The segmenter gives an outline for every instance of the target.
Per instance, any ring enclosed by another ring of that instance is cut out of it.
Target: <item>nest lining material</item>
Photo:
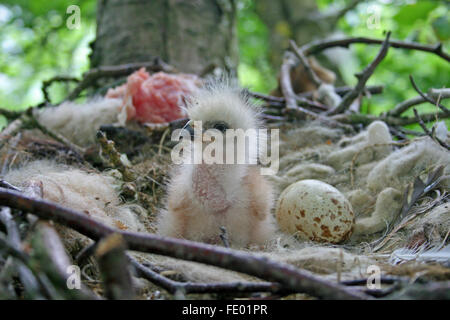
[[[333,185],[346,195],[354,209],[357,219],[353,235],[348,243],[335,246],[296,241],[293,237],[281,233],[262,251],[247,249],[257,254],[261,254],[276,260],[289,263],[330,279],[351,279],[365,277],[368,265],[375,264],[386,266],[384,272],[394,274],[400,270],[387,263],[386,256],[396,249],[407,246],[412,240],[412,235],[420,237],[423,233],[428,245],[439,245],[448,235],[450,228],[450,212],[447,195],[450,179],[441,181],[441,193],[421,200],[425,211],[387,242],[383,255],[372,253],[367,243],[380,237],[387,225],[402,205],[402,198],[406,188],[418,176],[425,174],[440,165],[445,166],[444,174],[449,175],[450,154],[427,137],[414,139],[405,147],[393,142],[385,123],[377,121],[356,136],[340,138],[343,134],[340,130],[313,123],[291,128],[282,128],[280,146],[279,173],[271,178],[278,194],[290,184],[302,179],[317,179]],[[55,161],[43,160],[33,161],[29,159],[15,164],[2,178],[19,186],[31,180],[41,180],[44,187],[44,198],[85,213],[113,227],[140,232],[154,232],[155,214],[150,214],[137,202],[125,203],[119,193],[122,182],[109,172],[99,172],[88,169],[60,164]],[[153,255],[133,253],[139,260],[149,262],[164,269],[179,272],[187,280],[205,282],[247,280],[252,278],[241,274],[199,264]],[[133,168],[145,175],[152,170],[155,179],[162,181],[166,168],[154,171],[155,167],[161,168],[161,158],[140,156],[147,160],[134,163]],[[90,240],[78,233],[63,227],[59,227],[65,245],[73,255]],[[82,145],[91,142],[93,132],[56,125],[51,127]],[[153,208],[162,206],[161,195],[164,187],[157,185],[158,193],[151,194]],[[163,148],[163,155],[169,164],[169,153]],[[411,274],[415,268],[410,266],[404,274]],[[420,263],[415,269],[420,270],[427,267]]]

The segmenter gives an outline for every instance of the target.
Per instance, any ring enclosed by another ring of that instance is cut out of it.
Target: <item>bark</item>
[[[281,64],[282,54],[289,46],[289,40],[292,39],[299,45],[305,44],[313,40],[313,38],[321,38],[330,32],[329,27],[326,22],[319,19],[313,19],[314,16],[318,15],[317,3],[313,0],[282,0],[278,1],[268,0],[260,0],[255,3],[255,10],[262,20],[267,26],[269,33],[269,40],[271,47],[270,59],[273,66],[278,66]]]
[[[157,57],[174,66],[180,71],[199,74],[208,67],[212,65],[234,72],[238,62],[238,55],[236,33],[236,7],[235,0],[195,0],[191,1],[173,0],[99,0],[97,11],[97,33],[91,58],[91,67],[150,61]]]

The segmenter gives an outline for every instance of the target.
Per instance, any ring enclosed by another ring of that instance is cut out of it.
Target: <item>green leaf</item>
[[[397,13],[393,18],[398,24],[405,25],[410,25],[414,23],[418,20],[426,20],[430,12],[438,6],[438,3],[434,1],[433,2],[429,1],[421,1],[416,3],[403,6]]]
[[[436,18],[432,23],[433,30],[437,38],[441,41],[443,41],[450,40],[450,17],[447,15]]]

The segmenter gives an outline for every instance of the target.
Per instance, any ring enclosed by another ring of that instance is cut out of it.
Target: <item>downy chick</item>
[[[227,129],[255,129],[257,133],[262,126],[257,107],[249,102],[247,98],[235,88],[230,87],[225,83],[210,85],[187,100],[187,110],[191,126],[194,126],[195,138],[199,138],[200,131],[200,150],[206,150],[208,143],[205,143],[207,133],[211,131],[221,136],[225,149],[222,159],[227,163],[211,163],[204,160],[193,164],[183,163],[173,169],[168,189],[166,209],[159,214],[158,231],[162,235],[216,244],[220,243],[221,227],[225,228],[231,246],[242,247],[254,244],[261,245],[274,237],[275,226],[271,211],[273,198],[271,186],[261,173],[256,160],[263,150],[264,143],[259,143],[254,140],[246,143],[245,154],[246,163],[240,164],[227,162],[226,157],[230,145],[234,155],[240,143],[227,133],[234,131]],[[266,142],[262,138],[259,134],[258,141]],[[193,158],[188,152],[187,157]],[[214,150],[211,155],[216,155]]]

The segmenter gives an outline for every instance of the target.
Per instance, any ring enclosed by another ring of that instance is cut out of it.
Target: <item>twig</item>
[[[130,250],[140,251],[168,256],[175,258],[208,264],[252,275],[268,281],[280,283],[285,289],[297,292],[303,292],[316,297],[328,299],[369,299],[367,295],[349,290],[342,286],[317,277],[308,272],[296,268],[291,265],[281,263],[262,257],[240,251],[184,240],[162,237],[158,235],[128,232],[114,229],[90,218],[86,215],[45,200],[31,198],[14,191],[0,188],[0,204],[36,214],[43,219],[48,219],[72,228],[94,240],[98,240],[103,237],[114,232],[122,235]]]
[[[98,242],[95,242],[85,247],[77,254],[75,258],[75,262],[78,264],[82,264],[85,261],[91,256],[94,255],[98,245]]]
[[[412,130],[407,129],[400,127],[389,127],[396,130],[403,134],[408,135],[410,135],[420,137],[425,135],[424,133]]]
[[[115,146],[114,141],[108,140],[104,132],[98,130],[97,135],[97,139],[101,146],[103,152],[108,156],[114,167],[118,169],[122,173],[122,177],[125,182],[135,181],[136,175],[128,165],[123,161],[120,153],[116,150]]]
[[[95,255],[98,261],[106,297],[109,299],[120,300],[127,300],[135,297],[129,266],[128,259],[125,253],[126,247],[122,235],[114,233],[107,236],[99,242]]]
[[[115,77],[119,77],[126,76],[135,71],[141,68],[145,68],[150,71],[155,72],[163,71],[168,73],[177,71],[176,69],[169,65],[165,63],[159,58],[155,58],[154,61],[150,62],[133,63],[115,66],[103,66],[90,70],[84,74],[82,79],[79,84],[68,96],[65,100],[73,100],[77,98],[83,90],[87,88],[96,82],[98,78]]]
[[[401,291],[390,296],[387,298],[396,299],[406,299],[429,300],[446,300],[450,299],[450,281],[446,281],[442,282],[435,282],[423,284],[418,283],[408,286]]]
[[[352,132],[354,128],[347,126],[343,125],[331,119],[322,116],[304,108],[297,106],[297,102],[300,97],[296,97],[296,96],[293,90],[290,76],[290,72],[291,68],[295,65],[295,60],[291,52],[286,52],[282,66],[281,65],[280,80],[281,90],[284,96],[286,104],[286,109],[285,107],[284,112],[290,116],[293,116],[302,119],[308,118],[317,119],[331,126],[341,128],[347,132]]]
[[[171,294],[177,293],[177,291],[181,291],[185,294],[196,293],[241,293],[264,292],[278,293],[283,290],[280,284],[268,282],[240,282],[218,283],[203,283],[183,282],[175,281],[165,277],[158,273],[144,266],[133,258],[129,256],[130,262],[134,266],[138,276],[142,277],[163,288]]]
[[[285,99],[286,107],[287,110],[296,110],[300,113],[303,113],[305,117],[309,112],[298,107],[296,102],[295,93],[292,87],[290,72],[293,67],[294,67],[296,63],[293,56],[290,52],[286,52],[281,66],[280,75],[280,84],[282,93]]]
[[[316,86],[319,87],[323,83],[311,67],[309,63],[302,50],[298,48],[298,47],[295,42],[296,41],[290,40],[289,42],[291,47],[296,55],[299,59],[309,77]]]
[[[347,280],[341,281],[340,283],[347,286],[355,286],[366,285],[368,281],[368,278],[361,278],[363,279]],[[395,277],[380,277],[380,283],[383,284],[394,284],[394,283],[407,281],[406,279]]]
[[[286,109],[289,113],[296,114],[298,117],[303,118],[310,117],[315,118],[318,116],[314,113],[300,106],[304,106],[322,110],[327,109],[321,104],[296,95],[294,91],[292,86],[290,72],[292,68],[296,65],[296,60],[291,52],[286,52],[281,68],[280,75],[280,82],[281,90],[285,99]]]
[[[55,76],[48,80],[43,81],[42,86],[42,94],[43,92],[45,102],[49,102],[50,104],[50,97],[48,91],[49,86],[54,82],[79,82],[80,80],[74,77],[68,76]]]
[[[21,189],[17,187],[2,179],[0,179],[0,187],[13,190],[16,191],[21,192]]]
[[[4,146],[7,141],[19,131],[21,130],[24,125],[23,117],[20,117],[11,122],[4,130],[0,132],[0,149]]]
[[[27,125],[30,126],[37,128],[45,134],[59,142],[65,145],[70,149],[77,154],[79,158],[82,158],[86,151],[85,149],[75,144],[70,141],[65,137],[58,133],[53,131],[54,130],[49,129],[42,125],[34,115],[31,111],[26,122]]]
[[[26,266],[28,267],[35,277],[41,289],[41,291],[45,298],[54,298],[60,296],[56,292],[55,288],[49,282],[45,275],[39,274],[32,266],[31,258],[26,254],[20,250],[16,249],[12,244],[4,240],[0,236],[0,250],[6,251],[7,254],[10,255],[20,261]],[[37,298],[40,296],[38,295],[35,297]]]
[[[374,121],[380,120],[385,122],[386,124],[396,126],[403,126],[411,124],[418,123],[417,117],[397,117],[386,115],[386,114],[378,116],[368,114],[354,113],[349,114],[339,114],[329,118],[343,123],[354,124],[358,124],[367,125]],[[446,115],[442,112],[437,112],[435,113],[427,113],[421,115],[422,120],[426,122],[429,121],[433,121],[439,118],[442,119],[450,118],[450,116]]]
[[[19,259],[15,264],[18,270],[19,276],[21,282],[24,287],[26,294],[29,298],[38,299],[44,297],[40,292],[40,288],[39,283],[36,278],[27,266]],[[11,214],[11,209],[6,207],[2,207],[0,211],[0,222],[5,226],[7,233],[7,239],[10,244],[17,250],[21,250],[21,241],[19,232],[18,227]]]
[[[426,126],[424,122],[420,116],[416,108],[413,108],[414,113],[418,123],[424,131],[426,135],[427,135],[434,141],[438,142],[440,145],[448,150],[450,149],[450,146],[444,141],[443,141],[432,133]]]
[[[387,53],[389,48],[389,39],[391,34],[390,30],[387,34],[382,46],[376,57],[374,59],[363,71],[354,75],[358,78],[358,82],[354,89],[346,94],[343,98],[340,104],[335,108],[329,111],[327,115],[334,115],[346,111],[351,104],[353,100],[357,98],[363,91],[366,83],[373,73],[378,65],[383,60]]]
[[[221,234],[220,232],[220,237],[224,245],[224,247],[229,248],[230,246],[228,234],[226,228],[223,226],[221,226],[220,228]]]
[[[70,274],[68,272],[69,268],[72,264],[56,231],[47,222],[39,221],[36,225],[31,241],[33,262],[39,270],[44,271],[46,276],[51,282],[57,291],[59,296],[69,299],[97,299],[93,293],[80,283],[80,287],[72,288],[67,287]]]
[[[14,111],[2,108],[0,108],[0,115],[4,116],[6,119],[10,120],[14,120],[22,116],[22,114],[26,111]]]
[[[329,48],[336,47],[347,47],[351,44],[359,43],[370,44],[383,44],[384,40],[362,37],[356,37],[352,38],[347,38],[334,40],[316,41],[305,45],[301,47],[302,50],[306,56],[317,53]],[[389,45],[394,48],[398,48],[409,49],[433,53],[447,61],[450,62],[450,55],[444,52],[441,43],[434,45],[422,45],[418,43],[402,41],[390,40]]]
[[[271,103],[272,106],[276,107],[280,107],[280,108],[285,106],[285,99],[282,97],[273,96],[251,91],[247,91],[250,96],[267,102]],[[378,94],[382,93],[384,87],[380,85],[375,85],[373,86],[367,86],[363,93]],[[354,89],[348,86],[344,86],[342,87],[336,87],[335,89],[336,93],[342,96]],[[310,100],[313,99],[314,91],[307,91],[309,92],[304,92],[296,94],[296,96],[305,98]]]
[[[387,111],[387,115],[392,116],[398,116],[407,110],[411,107],[428,101],[421,96],[418,96],[404,101],[395,106],[393,109],[388,112]],[[443,89],[430,89],[428,93],[427,92],[427,97],[431,99],[438,99],[440,98],[441,100],[450,98],[450,88],[445,88]]]
[[[424,100],[440,108],[444,113],[445,114],[450,114],[450,112],[446,107],[439,103],[440,95],[436,101],[435,101],[431,98],[423,93],[418,87],[413,78],[412,75],[409,75],[409,78],[414,88]]]

